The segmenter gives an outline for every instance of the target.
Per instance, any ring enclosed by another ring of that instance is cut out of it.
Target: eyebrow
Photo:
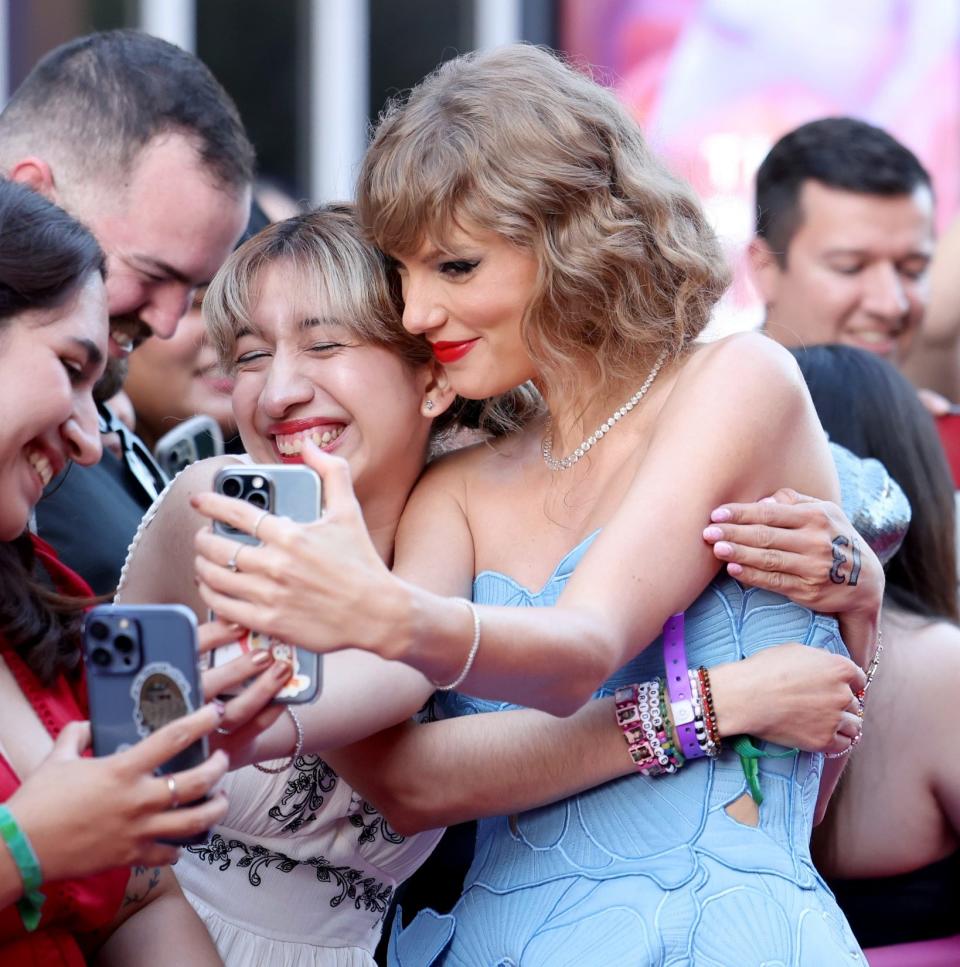
[[[149,256],[135,255],[130,257],[130,261],[134,262],[137,267],[144,268],[186,285],[196,287],[207,284],[209,280],[197,282],[178,269],[161,260]]]
[[[849,248],[837,248],[828,250],[823,253],[824,258],[851,256],[858,257],[873,257],[873,253],[867,249],[853,247]],[[932,259],[932,251],[926,251],[919,249],[915,249],[901,257],[898,261],[914,258],[922,258],[928,261]]]
[[[71,337],[72,343],[82,350],[86,356],[85,367],[92,367],[99,366],[103,361],[104,355],[98,346],[91,340],[85,338]]]
[[[304,318],[299,322],[297,327],[299,331],[304,332],[317,328],[337,328],[341,329],[346,328],[342,322],[333,317],[323,317],[314,316]]]

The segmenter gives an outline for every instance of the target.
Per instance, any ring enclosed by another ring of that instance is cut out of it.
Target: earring
[[[433,400],[428,398],[424,403],[424,407],[427,411],[431,411],[434,408],[435,404]]]

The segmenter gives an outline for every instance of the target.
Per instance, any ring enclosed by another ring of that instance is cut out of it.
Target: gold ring
[[[168,808],[173,809],[177,808],[179,805],[179,799],[177,794],[176,781],[173,775],[167,775],[166,779],[168,788],[170,795],[170,804]]]

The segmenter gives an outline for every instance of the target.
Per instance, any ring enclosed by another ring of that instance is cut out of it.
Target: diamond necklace
[[[541,447],[543,459],[550,471],[563,471],[573,466],[629,412],[642,400],[652,385],[668,355],[667,350],[663,350],[639,390],[624,404],[619,408],[568,456],[558,460],[552,456],[552,419],[548,419]]]

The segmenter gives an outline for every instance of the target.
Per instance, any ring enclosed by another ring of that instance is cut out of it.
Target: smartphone
[[[321,489],[319,477],[308,467],[301,465],[253,465],[237,464],[220,470],[215,477],[214,488],[218,493],[245,501],[258,508],[304,523],[315,521],[321,513]],[[211,664],[218,665],[256,649],[270,649],[275,657],[293,663],[293,673],[290,680],[278,694],[275,701],[286,704],[310,703],[318,696],[322,685],[322,656],[305,649],[291,645],[251,629],[237,642],[215,649]],[[214,520],[214,531],[233,540],[256,545],[260,543],[258,538]]]
[[[86,669],[94,755],[105,756],[128,748],[166,724],[199,708],[204,702],[198,667],[196,621],[192,612],[182,605],[100,605],[90,610],[85,619],[83,630],[83,653]],[[158,774],[174,773],[201,764],[208,756],[207,739],[203,737],[159,767]],[[181,843],[203,843],[208,835],[204,832]]]
[[[954,406],[945,414],[935,417],[936,426],[953,476],[955,487],[960,488],[960,407]]]
[[[210,416],[198,415],[180,423],[159,439],[154,448],[154,457],[169,477],[173,477],[188,465],[198,460],[220,455],[224,452],[224,442],[220,427]]]

